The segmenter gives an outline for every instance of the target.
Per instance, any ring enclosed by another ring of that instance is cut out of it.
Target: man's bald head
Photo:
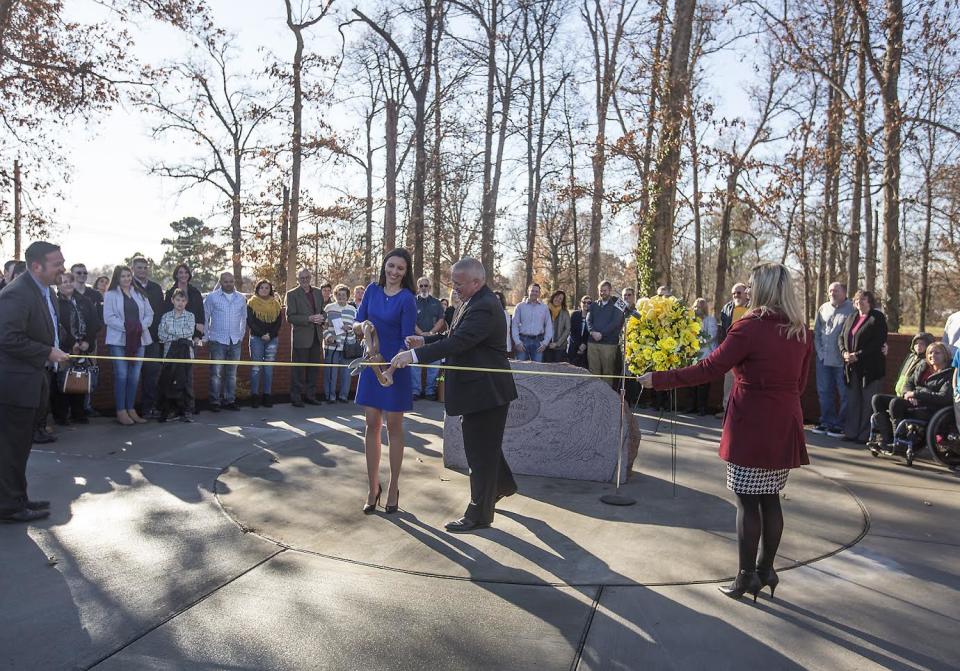
[[[462,299],[466,300],[473,296],[486,282],[486,272],[484,267],[480,261],[476,259],[467,257],[456,262],[451,269],[451,278],[455,289],[457,289]]]
[[[220,274],[219,282],[222,290],[226,293],[232,293],[235,289],[235,278],[233,274],[229,272],[224,272]]]

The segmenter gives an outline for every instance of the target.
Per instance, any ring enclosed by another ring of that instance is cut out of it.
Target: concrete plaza
[[[619,669],[952,669],[960,667],[960,523],[959,476],[921,458],[909,469],[901,461],[872,459],[866,450],[809,434],[812,465],[793,473],[783,496],[786,531],[777,568],[783,569],[776,599],[734,602],[716,591],[736,570],[733,496],[724,488],[724,464],[715,456],[720,421],[677,414],[675,462],[668,418],[652,436],[657,417],[640,414],[644,435],[631,481],[623,488],[638,504],[620,509],[598,502],[612,485],[519,476],[520,494],[500,501],[495,527],[470,536],[445,533],[443,523],[459,516],[468,496],[467,477],[442,467],[442,408],[420,400],[407,421],[407,442],[398,515],[360,513],[366,491],[361,416],[354,404],[199,414],[197,424],[150,424],[123,429],[108,420],[62,430],[52,449],[34,449],[29,468],[31,494],[54,502],[51,518],[35,526],[0,525],[0,669]]]

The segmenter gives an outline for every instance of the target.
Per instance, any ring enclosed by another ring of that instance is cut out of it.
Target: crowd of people
[[[811,431],[851,442],[870,446],[872,450],[893,451],[893,428],[904,418],[929,419],[938,408],[951,406],[954,401],[954,371],[960,363],[960,310],[948,317],[941,340],[926,332],[918,333],[912,340],[910,349],[899,371],[893,395],[881,393],[887,367],[886,361],[889,351],[887,321],[872,291],[858,290],[850,300],[844,283],[834,282],[827,287],[830,299],[818,309],[814,326],[814,339],[816,354],[816,384],[821,412],[820,421]]]
[[[361,341],[380,355],[382,364],[361,367],[354,401],[363,408],[368,490],[363,513],[375,513],[385,492],[384,513],[398,512],[404,445],[404,414],[412,409],[415,397],[437,398],[437,368],[408,368],[412,364],[447,361],[444,404],[449,415],[461,415],[471,482],[471,500],[463,517],[446,525],[448,532],[467,533],[491,526],[495,501],[518,491],[501,449],[509,404],[518,396],[511,375],[489,374],[510,369],[506,352],[521,360],[570,363],[612,378],[622,371],[623,321],[637,303],[634,290],[625,288],[618,298],[610,281],[604,281],[571,312],[564,291],[554,291],[544,304],[540,285],[530,284],[525,299],[510,313],[503,295],[486,287],[486,272],[479,260],[461,259],[451,270],[453,290],[446,303],[431,295],[431,278],[413,280],[410,253],[400,248],[385,254],[377,280],[364,287],[323,282],[318,288],[309,268],[297,273],[298,284],[281,301],[269,279],[257,280],[249,297],[242,294],[232,273],[221,273],[217,287],[205,296],[192,283],[191,268],[180,264],[166,290],[150,277],[150,265],[144,257],[114,268],[111,278],[88,285],[88,271],[82,262],[66,267],[59,246],[37,241],[27,249],[26,273],[11,263],[0,296],[0,371],[11,381],[0,389],[0,521],[29,522],[48,515],[49,502],[32,500],[26,495],[26,466],[31,443],[54,440],[45,427],[50,411],[58,424],[89,422],[89,395],[68,393],[64,374],[96,354],[100,337],[113,364],[116,422],[127,426],[176,416],[188,422],[196,410],[192,376],[200,350],[206,348],[210,369],[208,410],[237,410],[237,370],[245,339],[251,363],[251,405],[272,406],[272,365],[276,361],[283,318],[291,323],[290,400],[294,407],[348,402],[352,386],[347,362],[361,356]],[[724,592],[735,599],[779,582],[772,566],[783,525],[778,496],[790,470],[806,463],[800,395],[806,383],[810,355],[814,355],[823,418],[813,430],[860,443],[891,440],[894,423],[906,416],[924,416],[953,401],[960,313],[950,316],[942,343],[919,333],[900,372],[895,396],[880,394],[887,353],[887,322],[871,291],[859,290],[850,302],[841,283],[830,285],[830,300],[818,310],[812,344],[786,268],[781,263],[755,266],[748,284],[737,283],[715,320],[704,298],[693,302],[704,332],[698,363],[676,371],[646,375],[632,382],[653,390],[653,403],[663,408],[670,388],[691,387],[693,409],[705,414],[709,382],[726,377],[724,426],[720,455],[728,462],[727,485],[737,494],[740,574]],[[379,477],[383,426],[387,426],[390,478],[385,491]],[[764,437],[777,431],[787,439],[772,448]],[[462,373],[460,365],[482,373]]]
[[[141,256],[90,283],[86,264],[74,263],[60,275],[55,285],[61,346],[74,357],[97,354],[101,331],[106,355],[144,361],[113,360],[115,421],[126,426],[174,416],[189,423],[197,409],[193,383],[194,365],[182,365],[161,381],[164,359],[198,358],[198,351],[216,362],[240,361],[243,341],[251,362],[275,363],[284,316],[291,326],[291,363],[329,366],[293,365],[288,397],[295,407],[350,401],[352,384],[346,364],[362,355],[362,333],[354,328],[367,287],[322,282],[316,287],[312,271],[304,268],[297,275],[298,284],[280,300],[270,280],[258,280],[249,298],[239,291],[232,273],[221,273],[216,289],[205,295],[192,282],[192,268],[182,263],[174,269],[172,286],[164,288],[152,279],[149,261]],[[872,292],[860,290],[849,300],[844,284],[835,281],[829,287],[830,300],[819,307],[813,330],[816,355],[816,382],[822,417],[812,431],[853,442],[890,442],[890,424],[908,416],[923,418],[951,399],[953,360],[960,337],[960,311],[948,318],[941,348],[930,348],[935,339],[927,332],[916,335],[892,397],[879,392],[886,370],[886,320]],[[505,347],[509,357],[536,362],[568,362],[601,376],[621,374],[624,312],[636,308],[636,293],[630,286],[620,291],[620,308],[612,282],[602,281],[595,296],[584,295],[572,306],[563,290],[554,290],[546,301],[540,283],[529,284],[525,298],[509,311],[504,293],[495,291],[506,320]],[[704,297],[692,304],[702,323],[700,360],[704,360],[724,341],[729,329],[750,310],[750,287],[738,282],[732,287],[730,300],[713,316]],[[434,297],[432,278],[420,277],[412,288],[415,308],[414,334],[427,337],[448,332],[462,301],[455,287],[446,299]],[[57,437],[47,427],[48,412],[55,424],[86,423],[96,414],[89,395],[65,394],[52,376],[47,411],[35,426],[35,443],[53,442]],[[210,411],[237,410],[237,364],[211,363],[207,406]],[[250,406],[273,407],[273,365],[250,366]],[[411,379],[411,397],[438,400],[439,368],[428,368]],[[626,381],[630,402],[667,411],[670,401],[666,392],[656,391],[640,399],[637,383]],[[709,383],[692,387],[685,411],[707,415]],[[26,262],[7,261],[0,289],[28,271]],[[727,404],[734,380],[732,371],[724,376],[723,407]],[[669,287],[660,286],[657,295],[671,295]],[[170,395],[170,385],[178,386],[182,393]],[[615,389],[621,382],[610,377]]]

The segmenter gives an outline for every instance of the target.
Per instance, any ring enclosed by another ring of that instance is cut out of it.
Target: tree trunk
[[[536,197],[534,193],[536,177],[536,169],[534,163],[534,101],[537,83],[532,54],[528,54],[529,78],[529,85],[527,105],[527,122],[525,130],[527,174],[527,200],[525,250],[524,262],[525,266],[525,286],[529,286],[533,281],[534,246],[536,239]]]
[[[287,283],[288,276],[287,269],[289,250],[289,218],[290,196],[289,188],[284,184],[282,191],[282,208],[280,220],[280,253],[277,262],[276,276],[278,280],[282,285],[281,293],[285,294],[286,290],[292,286]]]
[[[366,183],[365,216],[364,273],[364,279],[368,284],[372,279],[373,268],[372,249],[373,221],[373,200],[374,196],[373,185],[373,157],[374,153],[372,137],[372,124],[374,116],[374,105],[372,105],[371,110],[366,119],[366,152],[365,169]]]
[[[287,287],[293,287],[297,285],[296,277],[298,270],[298,252],[299,242],[298,235],[302,145],[302,83],[301,79],[303,56],[304,42],[301,30],[297,27],[294,31],[296,39],[296,48],[293,63],[293,86],[294,90],[291,176],[288,240],[287,279]]]
[[[927,314],[929,307],[929,277],[930,247],[933,207],[932,171],[928,170],[926,176],[925,193],[926,197],[925,210],[925,222],[923,244],[921,254],[920,308],[919,317],[919,331],[925,331]]]
[[[583,295],[583,287],[581,282],[580,265],[580,244],[576,202],[577,198],[577,193],[575,167],[575,148],[569,111],[565,98],[564,103],[564,115],[568,149],[568,166],[569,200],[568,214],[570,218],[573,235],[574,279],[574,290],[575,300],[579,300],[579,297]]]
[[[886,0],[886,18],[884,23],[887,34],[886,54],[884,58],[882,96],[884,112],[884,144],[885,152],[883,176],[884,180],[884,251],[883,256],[884,290],[883,302],[886,312],[889,332],[897,332],[900,326],[901,246],[899,235],[900,199],[899,192],[901,171],[900,164],[902,114],[899,99],[898,86],[903,45],[903,9],[901,0]]]
[[[493,160],[494,112],[497,60],[497,36],[499,12],[499,0],[491,0],[487,29],[487,73],[484,127],[483,184],[481,218],[481,261],[491,282],[495,277],[495,197],[493,191]]]
[[[680,159],[684,114],[683,106],[688,97],[689,78],[689,54],[695,4],[695,0],[677,0],[671,38],[671,51],[663,114],[659,158],[656,171],[654,208],[652,218],[651,257],[654,267],[653,284],[670,286],[674,230],[674,211],[676,196],[676,185],[680,167]],[[646,289],[653,289],[652,285]]]
[[[14,160],[14,255],[14,259],[18,260],[22,258],[22,216],[21,201],[22,183],[20,163],[19,160]]]
[[[652,160],[652,148],[657,116],[657,104],[661,93],[660,88],[663,44],[663,38],[666,22],[666,0],[659,0],[659,10],[656,17],[657,29],[652,54],[650,90],[648,98],[647,121],[642,158],[641,191],[640,195],[641,201],[640,213],[641,217],[641,226],[646,225],[646,218],[650,210],[650,167]]]
[[[441,111],[442,95],[439,44],[439,40],[436,45],[433,59],[435,100],[434,105],[434,138],[432,159],[433,177],[433,213],[433,253],[432,288],[435,296],[440,296],[441,280],[441,243],[444,236],[442,211],[443,201],[441,160],[442,122]]]
[[[847,272],[847,283],[848,291],[853,292],[859,285],[859,274],[861,231],[861,215],[863,211],[863,198],[870,199],[870,193],[863,194],[863,184],[868,167],[868,147],[866,137],[866,58],[862,43],[858,52],[857,81],[857,97],[855,103],[855,110],[857,133],[854,178],[850,219],[851,223],[850,229]],[[870,222],[866,220],[867,237],[869,240]]]
[[[232,202],[231,233],[232,245],[232,267],[238,292],[243,290],[242,269],[242,242],[241,219],[242,212],[241,197],[241,161],[242,153],[238,142],[239,138],[235,136],[234,155],[234,172]]]
[[[728,248],[729,244],[732,214],[736,196],[736,192],[739,170],[731,165],[731,172],[727,178],[720,224],[714,292],[714,311],[719,315],[721,308],[725,303],[728,257]]]
[[[703,297],[703,279],[702,234],[699,179],[699,155],[695,116],[692,99],[688,98],[688,124],[690,136],[691,169],[692,177],[692,194],[693,200],[692,205],[694,225],[695,282],[695,291],[696,297]]]
[[[385,254],[396,247],[397,175],[398,120],[399,116],[398,103],[389,97],[385,104],[385,209],[384,220],[383,253]]]

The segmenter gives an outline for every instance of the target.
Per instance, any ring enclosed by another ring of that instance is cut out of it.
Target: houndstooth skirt
[[[772,470],[740,466],[727,462],[727,488],[738,494],[776,494],[784,488],[789,474],[789,469]]]

